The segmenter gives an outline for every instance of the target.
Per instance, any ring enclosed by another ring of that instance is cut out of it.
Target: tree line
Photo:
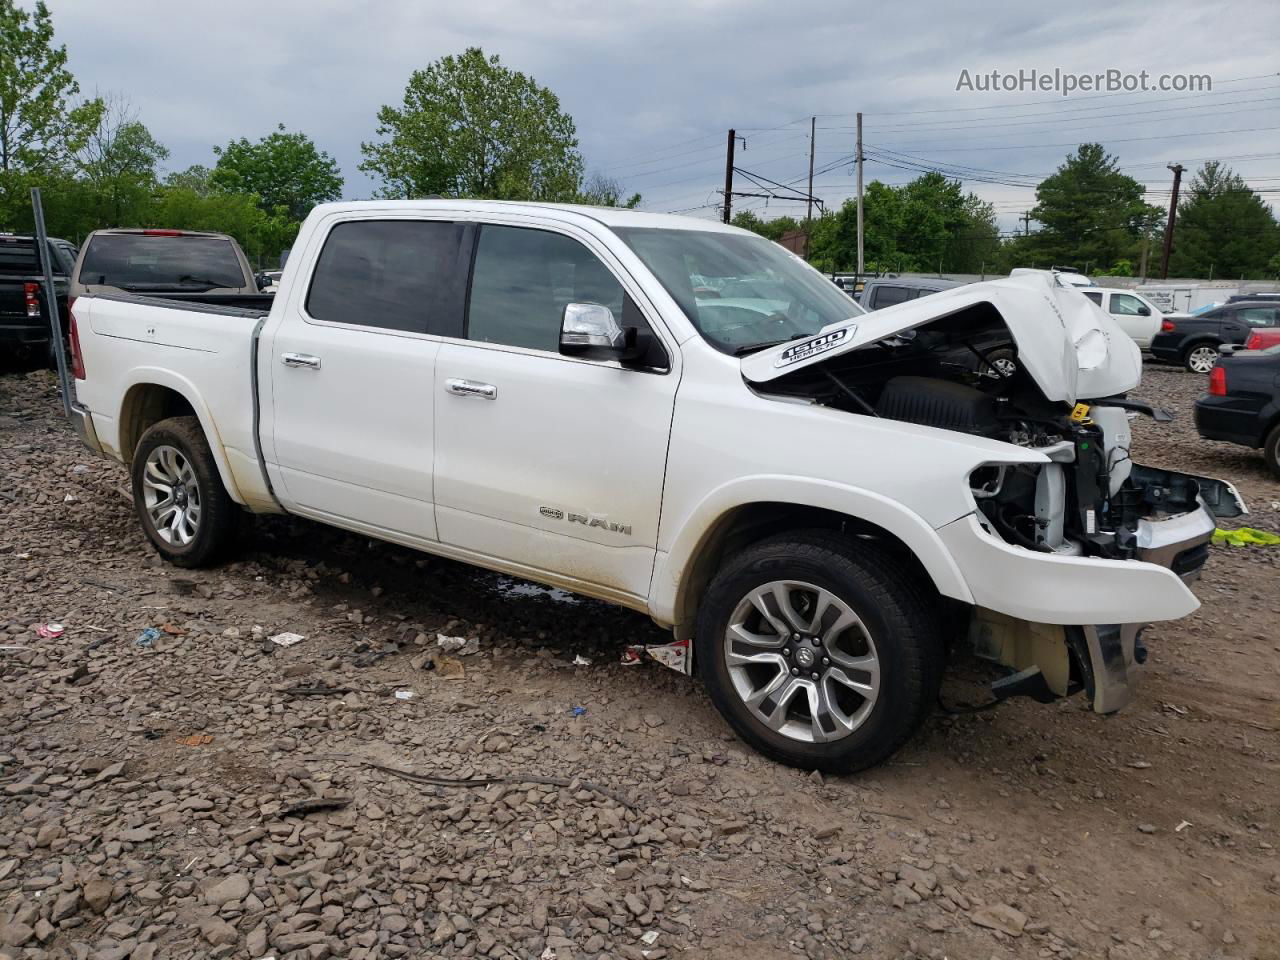
[[[1007,273],[1013,267],[1069,266],[1099,275],[1138,276],[1145,250],[1148,277],[1158,276],[1167,212],[1145,202],[1143,185],[1122,171],[1100,143],[1080,145],[1036,190],[1036,203],[1028,214],[1036,229],[1001,235],[993,207],[940,173],[925,173],[906,185],[894,186],[872,180],[864,194],[864,267],[869,272]],[[1235,173],[1217,161],[1206,162],[1194,176],[1179,201],[1169,272],[1174,277],[1263,279],[1280,276],[1280,226],[1267,204]],[[851,200],[805,224],[790,216],[764,220],[747,210],[736,215],[732,222],[776,240],[795,231],[807,232],[809,260],[828,272],[852,271],[857,263],[856,201]]]
[[[43,0],[29,13],[14,0],[0,0],[0,230],[31,230],[30,187],[41,186],[49,233],[77,241],[96,227],[129,226],[211,230],[235,235],[253,260],[267,263],[291,243],[303,218],[316,203],[341,198],[345,184],[337,162],[303,133],[280,127],[256,141],[241,138],[211,149],[210,162],[166,172],[169,150],[152,135],[125,96],[84,97],[68,68],[66,47],[55,45],[52,19]],[[361,144],[360,169],[379,182],[379,198],[440,196],[569,202],[635,207],[642,198],[608,177],[587,175],[573,120],[550,90],[477,48],[441,58],[410,76],[401,102],[378,110],[374,138]],[[1002,273],[1016,266],[1072,266],[1098,274],[1133,275],[1145,250],[1156,272],[1166,213],[1144,202],[1143,184],[1125,174],[1100,143],[1083,144],[1037,187],[1033,232],[1002,235],[992,206],[941,173],[928,172],[902,186],[871,181],[864,195],[864,262],[870,271]],[[1280,274],[1280,229],[1269,207],[1235,172],[1210,161],[1194,175],[1179,206],[1171,275],[1258,278]],[[810,261],[828,271],[852,270],[857,262],[856,203],[851,199],[804,225],[791,216],[765,220],[745,210],[733,222],[776,240],[797,230],[806,232]]]

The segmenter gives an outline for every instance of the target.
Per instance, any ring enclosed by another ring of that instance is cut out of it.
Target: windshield
[[[842,289],[782,247],[762,237],[708,231],[648,228],[616,228],[616,233],[628,244],[685,312],[692,324],[707,341],[723,352],[742,354],[787,340],[812,335],[827,326],[866,313]]]
[[[242,288],[247,286],[243,269],[230,240],[212,237],[130,234],[100,234],[92,238],[85,253],[78,280],[83,285],[106,285],[126,289],[153,289],[162,288],[204,290],[219,288]]]

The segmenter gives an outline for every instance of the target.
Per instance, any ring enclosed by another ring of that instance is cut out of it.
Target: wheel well
[[[1201,336],[1192,338],[1185,342],[1181,351],[1181,355],[1185,358],[1190,351],[1199,346],[1204,345],[1212,345],[1219,344],[1224,341],[1210,335],[1203,335]]]
[[[127,393],[121,409],[120,428],[121,456],[126,464],[130,463],[135,449],[144,432],[154,424],[168,418],[195,415],[195,410],[187,399],[179,392],[171,388],[155,384],[135,384]]]
[[[684,579],[677,601],[676,611],[678,619],[677,636],[692,636],[699,601],[724,558],[752,544],[786,531],[822,529],[840,532],[850,537],[875,542],[882,548],[889,551],[913,571],[927,590],[937,596],[932,579],[916,556],[904,542],[884,528],[853,516],[814,506],[780,502],[761,502],[741,506],[730,511],[719,519],[695,550],[692,568]]]

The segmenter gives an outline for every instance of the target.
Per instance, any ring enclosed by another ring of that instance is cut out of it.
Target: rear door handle
[[[491,400],[496,398],[496,389],[495,385],[462,379],[451,378],[446,381],[445,385],[446,391],[453,395]]]
[[[321,368],[321,359],[317,356],[286,352],[281,355],[282,363],[287,366],[308,368],[317,370]]]

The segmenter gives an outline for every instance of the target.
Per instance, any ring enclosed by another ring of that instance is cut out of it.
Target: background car
[[[1156,358],[1181,364],[1192,373],[1208,373],[1219,360],[1219,347],[1225,344],[1243,345],[1253,330],[1280,327],[1280,302],[1246,301],[1226,304],[1198,315],[1183,317],[1166,316],[1161,323],[1161,329],[1152,340],[1150,351]]]
[[[1140,295],[1124,289],[1100,287],[1080,287],[1081,293],[1111,315],[1130,338],[1142,349],[1149,349],[1153,338],[1160,330],[1163,319],[1161,311]]]
[[[175,296],[196,294],[259,295],[259,286],[248,260],[236,240],[224,234],[164,229],[105,229],[92,232],[85,240],[71,278],[70,295],[72,299],[84,295],[108,293],[148,293]]]
[[[869,312],[901,303],[934,293],[964,285],[963,281],[948,280],[943,278],[890,277],[867,280],[857,301]]]
[[[1199,398],[1195,406],[1195,420],[1198,432],[1202,437],[1262,450],[1264,459],[1271,472],[1280,478],[1280,344],[1264,350],[1234,351],[1221,357],[1210,373],[1208,393]]]
[[[6,355],[28,357],[52,353],[51,326],[43,281],[43,260],[38,254],[38,242],[34,237],[0,233],[0,342]],[[77,254],[75,246],[63,239],[48,237],[48,260],[53,278],[57,314],[61,328],[65,332],[67,324],[67,293],[68,277]]]

